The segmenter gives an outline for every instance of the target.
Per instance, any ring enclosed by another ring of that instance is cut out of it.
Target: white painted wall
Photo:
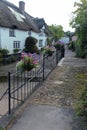
[[[24,48],[25,40],[28,36],[29,36],[28,31],[19,30],[15,29],[15,37],[10,37],[9,34],[9,28],[0,27],[0,38],[1,48],[8,49],[10,53],[13,53],[13,48],[14,50],[13,45],[13,41],[20,41],[20,49],[23,49]],[[31,34],[31,36],[35,37],[38,41],[37,45],[40,50],[39,45],[39,40],[42,39],[43,41],[43,46],[45,46],[46,40],[47,38],[44,34],[41,38],[39,35],[39,34],[32,31]]]
[[[20,49],[23,49],[26,37],[28,37],[28,32],[20,30],[15,30],[15,37],[10,37],[9,34],[9,28],[0,28],[1,32],[1,47],[5,49],[8,49],[10,53],[13,53],[13,48],[14,50],[13,45],[13,41],[20,41]]]

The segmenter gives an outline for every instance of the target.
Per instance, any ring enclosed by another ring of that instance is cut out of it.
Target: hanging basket
[[[29,71],[31,71],[34,67],[34,65],[27,65],[29,66],[25,65],[24,68],[24,70]]]
[[[52,56],[53,52],[54,51],[48,50],[47,50],[45,54],[48,56]]]
[[[58,50],[60,50],[61,46],[60,44],[55,44],[54,47]]]

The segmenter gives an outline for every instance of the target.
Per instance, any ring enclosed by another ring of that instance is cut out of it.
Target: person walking
[[[65,50],[64,43],[61,47],[61,57],[62,59],[65,55]]]

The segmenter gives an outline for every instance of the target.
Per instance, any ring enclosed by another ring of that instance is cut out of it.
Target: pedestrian
[[[65,50],[64,43],[61,47],[61,57],[62,59],[65,55]]]

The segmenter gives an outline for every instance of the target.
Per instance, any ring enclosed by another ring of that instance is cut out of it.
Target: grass
[[[4,128],[0,128],[0,130],[6,130]]]
[[[74,93],[76,100],[74,105],[75,111],[76,109],[76,114],[79,116],[83,117],[83,121],[82,126],[84,124],[86,128],[87,126],[87,110],[86,112],[87,106],[87,74],[85,73],[77,73],[75,78],[76,82],[76,87],[75,85],[76,88]],[[86,119],[86,124],[85,122]]]

